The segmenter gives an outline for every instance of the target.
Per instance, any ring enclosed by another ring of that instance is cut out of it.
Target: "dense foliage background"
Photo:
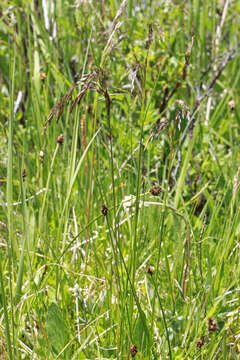
[[[239,200],[240,167],[239,144],[240,33],[239,22],[240,3],[236,0],[214,1],[105,0],[73,1],[60,0],[12,1],[2,0],[0,7],[0,127],[0,184],[1,197],[0,222],[0,359],[7,359],[186,359],[238,359],[240,351],[239,288],[240,268],[239,259],[240,231]]]

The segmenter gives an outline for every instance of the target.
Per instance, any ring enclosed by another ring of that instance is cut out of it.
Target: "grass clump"
[[[239,129],[239,15],[237,2],[196,1],[183,3],[176,1],[74,1],[10,2],[3,0],[0,9],[1,45],[0,56],[1,82],[0,185],[1,197],[0,220],[0,359],[237,359],[240,353],[239,332],[239,153],[238,149]]]

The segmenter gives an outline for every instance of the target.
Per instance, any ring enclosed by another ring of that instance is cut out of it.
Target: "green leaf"
[[[69,335],[67,327],[65,322],[62,316],[62,314],[58,306],[54,303],[52,303],[49,307],[47,313],[47,331],[48,337],[52,347],[53,352],[57,355],[61,352],[68,342],[69,340]]]

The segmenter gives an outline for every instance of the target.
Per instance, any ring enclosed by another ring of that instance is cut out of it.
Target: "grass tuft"
[[[0,90],[0,199],[0,358],[7,359],[180,359],[237,359],[240,353],[239,312],[239,237],[240,233],[239,162],[239,53],[239,6],[236,0],[220,2],[207,0],[203,2],[113,0],[101,1],[36,1],[12,3],[2,0],[0,8]]]

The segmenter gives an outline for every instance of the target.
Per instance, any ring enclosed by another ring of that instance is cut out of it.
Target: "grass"
[[[0,359],[173,359],[238,359],[240,354],[239,285],[240,272],[239,255],[240,218],[239,209],[240,160],[239,153],[239,2],[219,1],[166,2],[125,0],[87,1],[28,2],[3,0],[0,9],[1,48],[0,53],[1,84],[0,113],[1,118],[0,147],[1,206],[0,211]]]

